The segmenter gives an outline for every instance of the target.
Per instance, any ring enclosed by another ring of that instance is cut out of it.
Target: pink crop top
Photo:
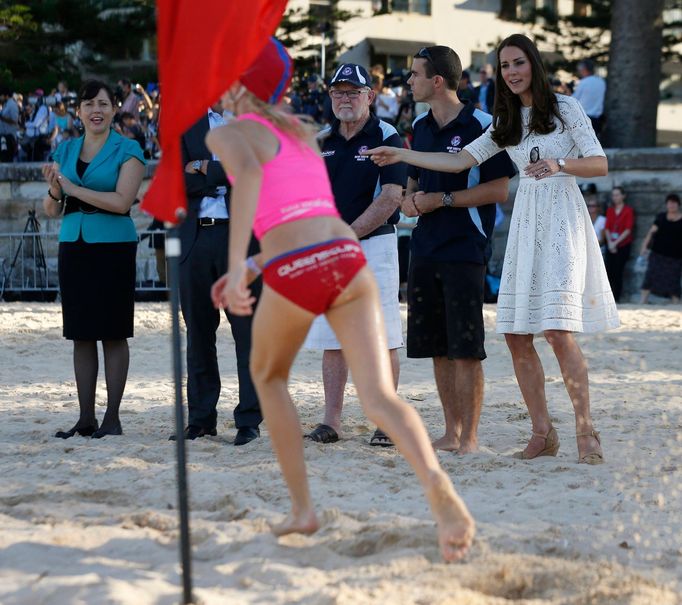
[[[270,230],[282,224],[296,220],[321,216],[332,216],[339,217],[324,161],[321,156],[304,143],[300,143],[280,130],[266,119],[254,113],[240,115],[237,120],[251,120],[261,124],[270,130],[279,141],[280,147],[277,155],[263,166],[263,178],[253,226],[254,233],[259,240]]]

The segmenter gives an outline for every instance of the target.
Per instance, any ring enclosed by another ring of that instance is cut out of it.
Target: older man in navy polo
[[[331,126],[321,133],[322,153],[326,163],[338,209],[342,217],[353,229],[360,240],[365,255],[378,283],[395,385],[397,386],[399,374],[398,348],[403,346],[402,329],[398,298],[399,283],[397,241],[395,226],[399,217],[398,211],[406,178],[406,167],[402,164],[380,168],[360,152],[378,145],[401,146],[401,140],[394,127],[372,115],[370,110],[375,94],[371,87],[371,78],[363,67],[355,64],[343,64],[337,69],[330,83],[330,95],[335,118]],[[308,348],[323,350],[323,378],[325,397],[325,418],[307,437],[317,442],[330,443],[338,440],[341,427],[341,415],[348,370],[339,343],[322,315],[314,321],[306,342]],[[389,438],[378,428],[370,440],[371,445],[392,445]]]

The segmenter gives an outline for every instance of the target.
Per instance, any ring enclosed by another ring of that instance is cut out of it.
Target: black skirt
[[[70,340],[119,340],[132,337],[134,329],[134,303],[137,242],[96,243],[90,244],[80,239],[75,242],[61,242],[59,246],[58,266],[63,318],[63,336]]]
[[[649,257],[647,269],[644,280],[642,285],[642,289],[651,291],[655,295],[665,297],[680,297],[681,293],[680,281],[682,276],[682,259],[664,256],[651,251]]]

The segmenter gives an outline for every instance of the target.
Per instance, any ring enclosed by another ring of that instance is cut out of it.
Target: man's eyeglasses
[[[338,100],[343,98],[345,96],[350,100],[354,100],[360,97],[366,90],[361,89],[359,90],[331,90],[329,94],[333,98]]]

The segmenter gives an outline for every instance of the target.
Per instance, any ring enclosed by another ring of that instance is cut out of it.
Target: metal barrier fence
[[[34,216],[30,214],[24,232],[12,232],[0,233],[0,297],[6,301],[24,300],[43,301],[53,301],[57,299],[59,291],[57,266],[58,248],[58,233],[41,233]],[[158,263],[165,263],[163,255],[156,255],[156,248],[150,245],[160,243],[154,240],[163,239],[163,231],[138,231],[139,244],[137,253],[136,300],[166,300],[168,289],[158,274],[165,275],[165,267],[158,267]]]

